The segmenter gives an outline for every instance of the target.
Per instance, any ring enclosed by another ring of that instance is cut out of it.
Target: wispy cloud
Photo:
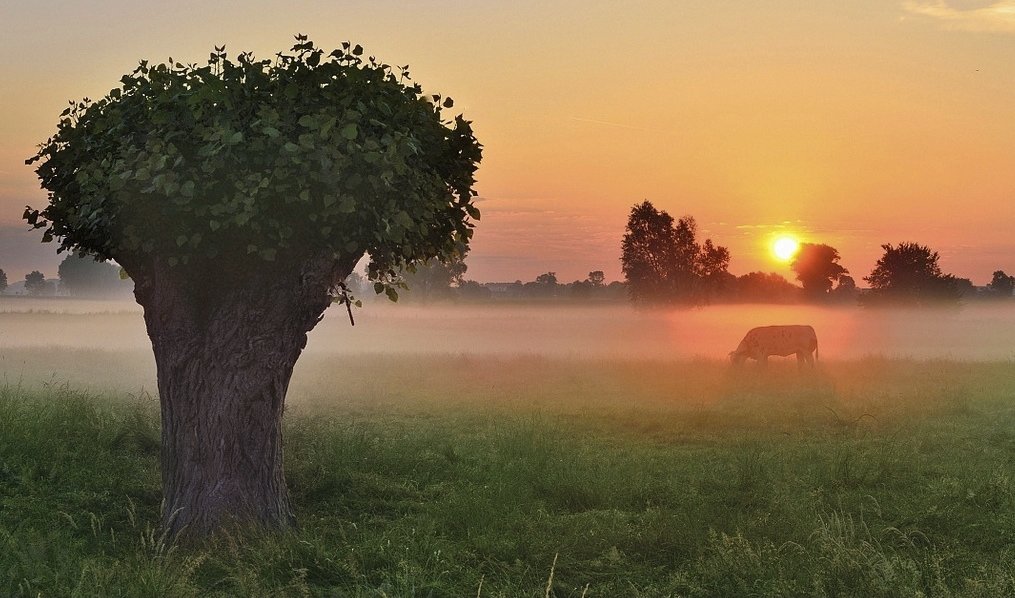
[[[902,7],[910,13],[939,20],[944,26],[949,28],[976,31],[994,31],[1015,33],[1015,0],[980,1],[980,2],[952,0],[905,0]]]

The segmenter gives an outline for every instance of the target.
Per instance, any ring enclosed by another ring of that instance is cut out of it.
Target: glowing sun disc
[[[795,256],[799,248],[799,244],[797,240],[791,237],[781,237],[773,243],[772,250],[777,259],[784,261],[788,261]]]

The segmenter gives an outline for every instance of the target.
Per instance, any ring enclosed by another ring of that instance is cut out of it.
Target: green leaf
[[[351,141],[356,139],[358,135],[358,127],[355,123],[351,123],[346,125],[341,129],[340,134],[343,138]]]
[[[446,108],[452,108],[454,104],[454,102],[451,97],[446,97],[443,103],[443,107]]]
[[[480,220],[480,210],[472,204],[466,204],[465,209],[468,215],[475,220]]]
[[[188,198],[193,197],[195,185],[193,181],[185,181],[180,187],[180,192],[183,196]]]
[[[209,220],[209,227],[212,231],[216,231],[217,230],[221,227],[221,223],[219,221],[215,220],[211,220],[210,222]]]
[[[226,144],[234,145],[242,142],[244,138],[243,132],[235,132],[226,139]]]
[[[299,150],[299,146],[297,144],[290,142],[288,142],[283,146],[286,151],[295,153]]]
[[[187,244],[188,237],[185,235],[180,235],[176,238],[176,242],[177,246],[181,246],[182,247],[186,242]]]
[[[398,302],[398,293],[394,288],[390,287],[386,287],[385,292],[389,300],[393,302]]]
[[[264,134],[271,138],[275,138],[280,135],[280,131],[273,127],[265,127],[263,130]]]

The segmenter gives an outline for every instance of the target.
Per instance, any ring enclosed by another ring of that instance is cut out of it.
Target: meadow
[[[277,536],[237,529],[197,544],[177,544],[159,534],[158,403],[151,395],[153,372],[136,309],[0,311],[0,595],[37,596],[1015,596],[1015,368],[1004,339],[1012,326],[1000,310],[958,312],[948,315],[898,314],[864,350],[849,344],[888,315],[836,310],[795,314],[814,323],[823,342],[819,369],[801,374],[791,360],[732,373],[723,359],[753,318],[786,322],[793,312],[703,310],[653,315],[609,308],[555,312],[507,307],[489,313],[392,307],[373,315],[361,314],[353,330],[331,315],[313,337],[293,379],[287,416],[286,468],[299,519],[298,529]]]

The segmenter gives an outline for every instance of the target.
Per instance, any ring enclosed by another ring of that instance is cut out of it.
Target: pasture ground
[[[869,359],[823,363],[814,374],[799,375],[792,361],[734,375],[718,360],[630,361],[536,357],[380,355],[342,359],[328,380],[303,381],[287,415],[286,468],[300,523],[298,530],[274,536],[237,530],[196,545],[175,545],[159,535],[158,415],[156,402],[145,394],[81,392],[56,380],[40,385],[9,380],[0,389],[0,596],[350,596],[547,596],[635,596],[1015,596],[1015,367],[1014,363]],[[16,361],[28,350],[10,350],[6,358]]]

